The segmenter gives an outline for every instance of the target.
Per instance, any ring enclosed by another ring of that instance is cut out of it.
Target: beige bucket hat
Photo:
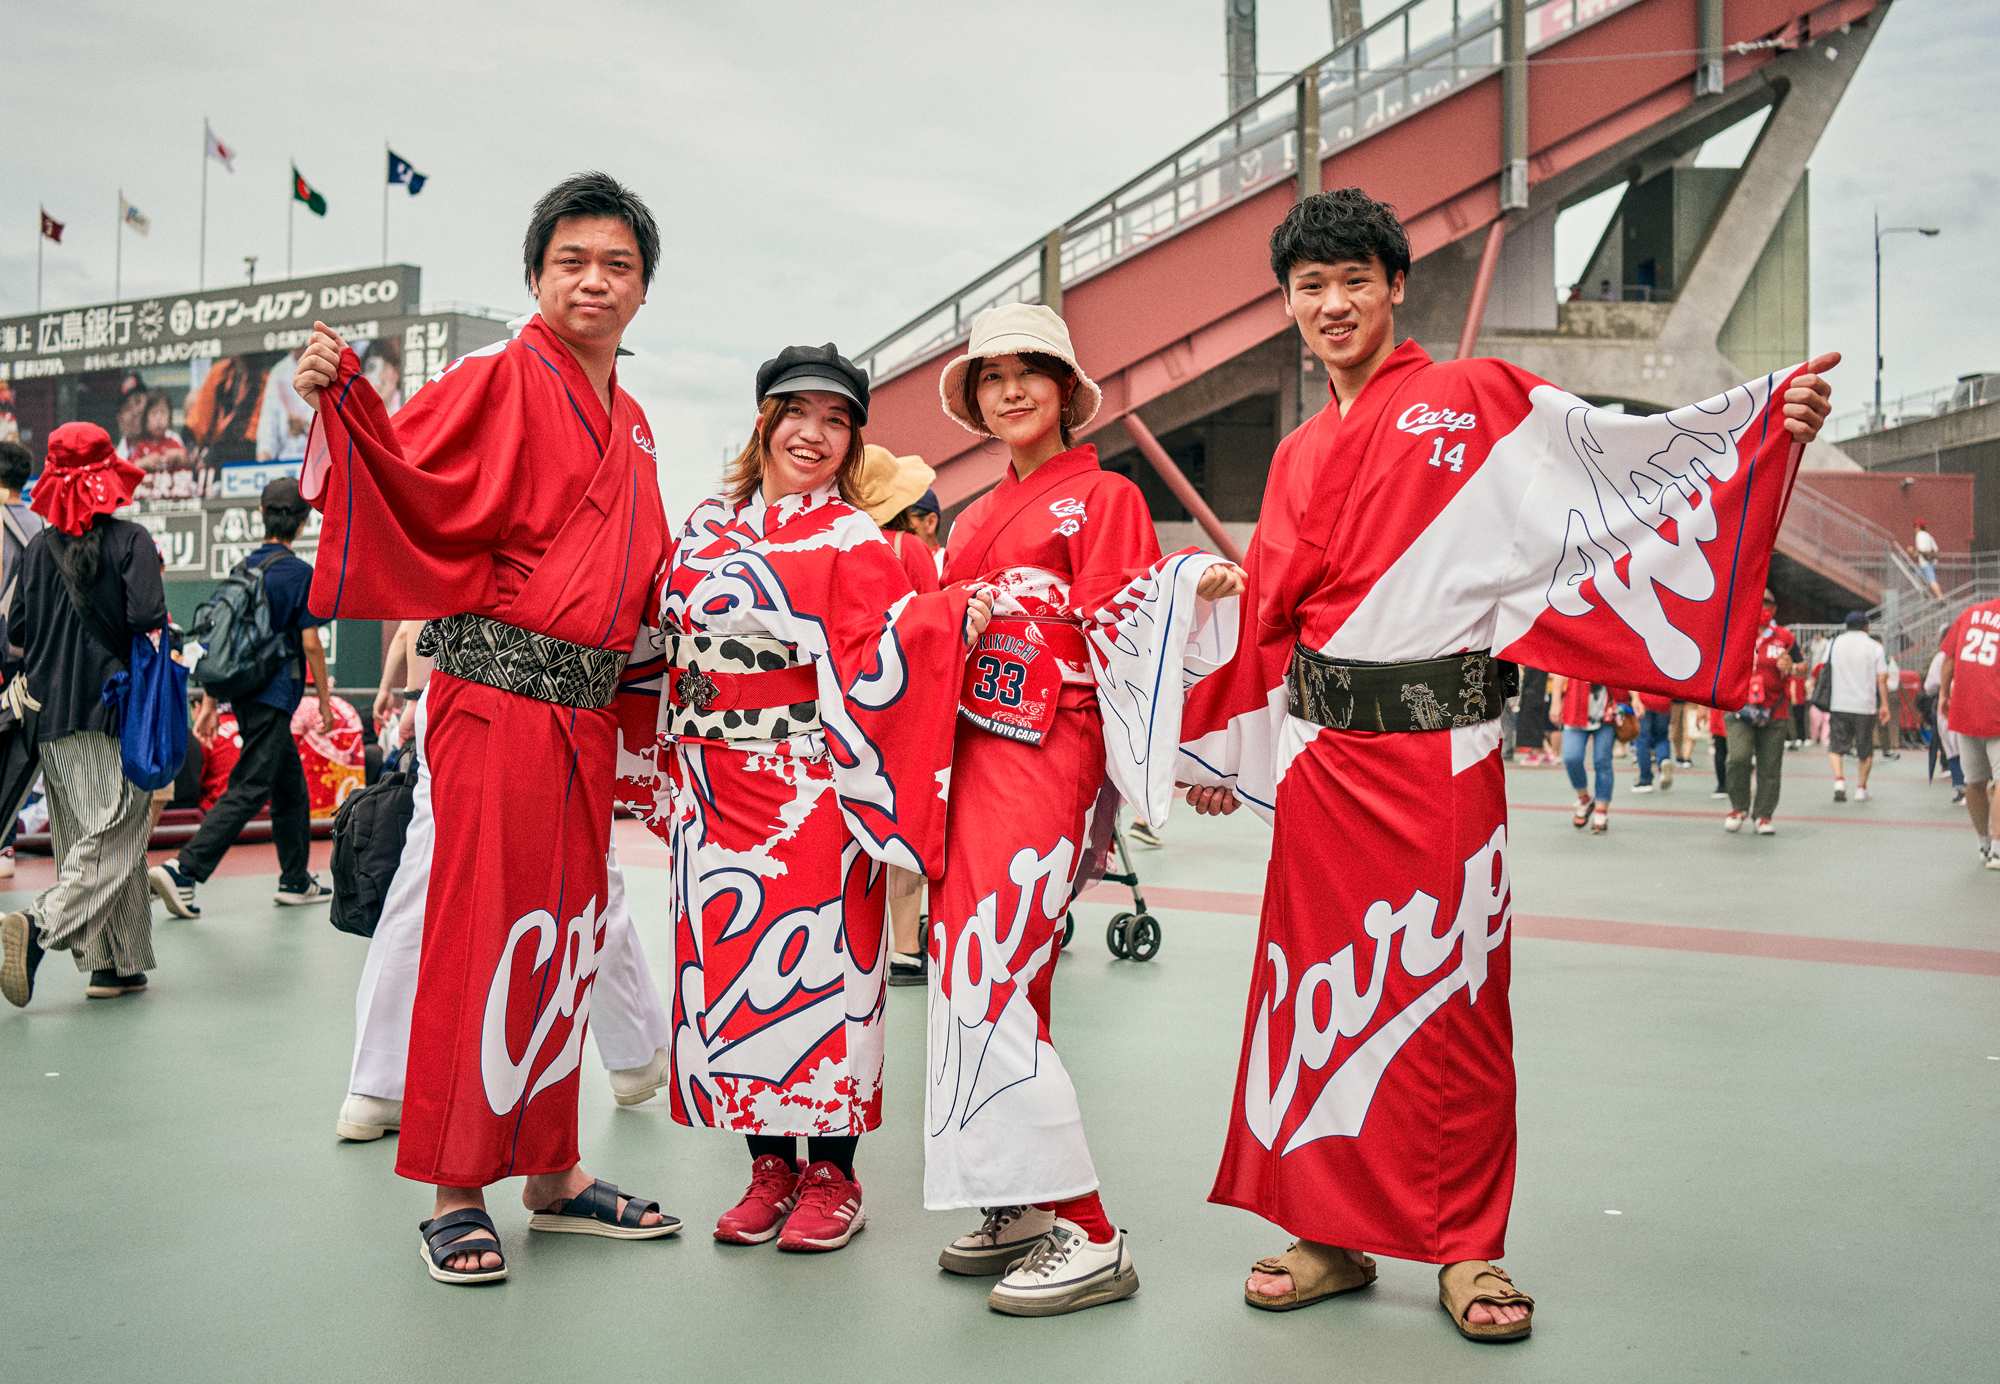
[[[922,497],[935,480],[936,472],[918,456],[897,457],[886,448],[875,444],[865,444],[856,488],[864,500],[865,512],[880,526],[885,525]]]
[[[1058,357],[1075,369],[1078,381],[1062,421],[1074,433],[1093,419],[1101,404],[1101,390],[1078,365],[1066,323],[1051,309],[1043,304],[1011,303],[987,309],[975,316],[966,353],[949,362],[940,379],[940,398],[945,411],[960,425],[983,437],[993,435],[965,412],[963,397],[965,379],[974,359],[1037,351]]]

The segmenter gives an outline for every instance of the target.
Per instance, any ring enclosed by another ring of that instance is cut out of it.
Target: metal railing
[[[1784,537],[1808,548],[1826,566],[1843,566],[1869,583],[1869,590],[1886,597],[1905,588],[1926,595],[1928,590],[1896,534],[1806,486],[1794,486],[1781,529]]]
[[[1169,233],[1298,173],[1303,87],[1317,81],[1321,159],[1497,71],[1502,62],[1502,12],[1499,0],[1408,0],[1337,48],[1062,224],[1057,233],[1031,244],[860,353],[856,359],[877,382],[965,338],[978,312],[1005,303],[1042,301],[1051,244],[1060,236],[1055,280],[1064,287],[1100,272]],[[1549,0],[1528,10],[1529,53],[1638,0]]]
[[[1953,384],[1885,401],[1879,416],[1872,406],[1837,416],[1831,424],[1835,441],[1921,421],[2000,400],[2000,373],[1967,376]]]

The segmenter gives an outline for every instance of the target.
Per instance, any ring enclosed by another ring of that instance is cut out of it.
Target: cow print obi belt
[[[815,665],[798,661],[795,646],[768,636],[679,634],[666,636],[670,663],[666,676],[669,735],[713,741],[772,741],[822,730]]]
[[[432,658],[438,670],[462,679],[553,704],[592,710],[611,706],[628,659],[627,651],[585,646],[471,613],[431,619],[423,625],[416,643],[416,653]]]
[[[1289,714],[1329,728],[1373,732],[1435,731],[1474,726],[1499,717],[1505,699],[1518,691],[1518,668],[1482,650],[1430,660],[1392,663],[1347,662],[1332,659],[1297,645],[1285,678]]]

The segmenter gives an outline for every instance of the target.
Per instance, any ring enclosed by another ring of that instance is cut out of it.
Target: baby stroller
[[[1106,872],[1093,878],[1081,871],[1071,897],[1071,905],[1096,880],[1128,886],[1132,890],[1133,910],[1114,915],[1107,926],[1106,937],[1107,948],[1115,958],[1144,962],[1152,960],[1160,949],[1162,933],[1159,923],[1147,910],[1136,872],[1132,866],[1122,825],[1114,815],[1110,841],[1105,853],[1115,850],[1123,873]],[[1073,940],[1075,922],[1073,913],[1065,912],[1061,946],[1067,948]]]

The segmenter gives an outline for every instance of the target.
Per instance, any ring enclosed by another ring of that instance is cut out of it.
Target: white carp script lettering
[[[1294,996],[1291,1050],[1273,1088],[1269,1036],[1271,1016],[1287,997],[1291,967],[1281,947],[1273,941],[1267,951],[1275,976],[1253,1032],[1243,1091],[1245,1124],[1264,1147],[1273,1148],[1298,1093],[1302,1067],[1323,1071],[1340,1037],[1356,1038],[1375,1023],[1393,950],[1404,973],[1419,978],[1434,974],[1458,948],[1460,964],[1355,1046],[1328,1080],[1283,1149],[1285,1155],[1320,1138],[1359,1136],[1383,1074],[1407,1040],[1462,986],[1473,1004],[1486,980],[1488,955],[1502,944],[1512,915],[1505,825],[1465,861],[1460,905],[1450,927],[1441,937],[1432,935],[1439,901],[1419,890],[1398,909],[1383,899],[1368,906],[1361,926],[1375,944],[1367,985],[1357,986],[1353,944],[1304,970]],[[1327,1028],[1319,1029],[1314,1018],[1316,991],[1323,985],[1329,996]],[[1400,931],[1400,947],[1391,946]]]
[[[1448,433],[1475,428],[1477,424],[1477,415],[1470,411],[1460,413],[1447,408],[1432,410],[1427,403],[1420,402],[1412,405],[1399,416],[1395,425],[1397,429],[1412,435],[1419,435],[1436,429]]]
[[[601,930],[595,896],[564,930],[547,910],[538,910],[519,919],[510,931],[491,982],[483,1016],[481,1040],[481,1074],[489,1106],[499,1116],[510,1114],[522,1104],[524,1091],[528,1100],[577,1070],[589,1012],[591,982],[594,978]],[[547,965],[561,944],[562,955],[519,1063],[513,1060],[508,1050],[507,1027],[515,953],[523,938],[535,934],[535,970]],[[528,1091],[529,1076],[558,1020],[566,1015],[574,1020],[561,1050]]]

